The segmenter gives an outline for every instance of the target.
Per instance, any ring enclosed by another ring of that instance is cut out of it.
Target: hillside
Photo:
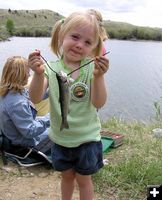
[[[13,21],[15,30],[14,31],[14,35],[21,36],[40,36],[49,36],[51,32],[53,26],[57,20],[59,20],[62,16],[59,14],[55,12],[48,10],[13,10],[7,9],[9,10],[4,9],[0,9],[0,36],[6,34],[6,23],[8,19],[9,19]],[[38,35],[33,35],[37,32]],[[39,31],[39,35],[38,33]]]
[[[60,17],[62,17],[59,13],[48,10],[12,10],[0,9],[0,26],[5,25],[6,21],[6,19],[12,19],[14,22],[16,27],[27,26],[45,26],[43,25],[49,26],[53,26],[56,20],[60,19]]]
[[[14,26],[14,28],[13,35],[18,36],[28,36],[37,37],[44,36],[48,37],[51,35],[51,31],[53,26],[57,20],[62,18],[63,16],[62,17],[59,13],[49,10],[20,10],[0,9],[0,40],[2,40],[6,38],[12,36],[7,32],[6,25],[8,19],[9,19],[13,22]],[[110,38],[123,39],[129,39],[134,40],[138,39],[147,40],[151,40],[162,41],[162,28],[141,27],[126,23],[107,20],[108,21],[104,21],[104,27],[105,27]]]
[[[162,28],[154,28],[148,27],[136,26],[128,23],[118,22],[109,21],[105,21],[104,25],[111,39],[112,38],[122,39],[127,40],[128,39],[134,40],[138,39],[143,40],[149,40],[162,41]]]

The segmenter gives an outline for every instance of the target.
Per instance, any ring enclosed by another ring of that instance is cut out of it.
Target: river
[[[106,48],[111,52],[108,56],[110,61],[110,68],[105,77],[107,88],[109,95],[108,101],[106,103],[103,108],[99,110],[100,118],[104,121],[114,116],[127,121],[131,121],[134,120],[144,122],[148,122],[154,119],[155,113],[154,102],[159,100],[162,95],[162,42],[144,41],[129,41],[113,40],[109,40],[106,44]],[[0,72],[6,60],[10,56],[17,55],[21,55],[27,58],[29,53],[36,49],[41,50],[42,55],[48,60],[55,60],[56,58],[51,51],[49,46],[50,42],[50,38],[28,38],[14,37],[9,39],[11,41],[0,42]]]

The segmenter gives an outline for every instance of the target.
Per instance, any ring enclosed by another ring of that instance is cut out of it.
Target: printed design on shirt
[[[71,96],[74,101],[82,101],[86,100],[89,94],[89,89],[87,85],[85,83],[81,82],[78,82],[74,84],[71,86]]]

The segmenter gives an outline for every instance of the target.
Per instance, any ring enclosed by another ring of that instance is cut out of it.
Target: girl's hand
[[[37,51],[30,53],[32,54],[29,54],[28,60],[28,64],[31,69],[37,74],[43,74],[44,72],[44,63],[40,56],[40,51],[36,50]]]
[[[95,66],[94,69],[93,74],[96,78],[102,76],[108,71],[109,67],[109,60],[104,56],[99,56],[101,57],[96,57],[95,61],[94,62]]]

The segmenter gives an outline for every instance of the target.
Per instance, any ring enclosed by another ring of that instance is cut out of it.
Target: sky
[[[91,8],[96,9],[101,12],[104,20],[108,20],[120,22],[126,22],[134,25],[141,26],[157,27],[162,28],[162,0],[0,0],[0,9],[11,9],[18,10],[22,9],[27,10],[48,9],[59,13],[66,17],[71,13],[75,11],[82,11]]]

